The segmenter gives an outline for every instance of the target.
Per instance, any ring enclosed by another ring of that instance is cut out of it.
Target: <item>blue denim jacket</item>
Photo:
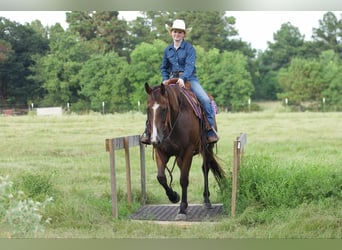
[[[183,40],[180,47],[176,50],[172,44],[165,48],[161,66],[162,81],[169,79],[171,72],[183,71],[184,72],[181,77],[184,81],[188,80],[193,77],[195,77],[196,71],[195,62],[196,64],[196,52],[193,46],[189,43]]]

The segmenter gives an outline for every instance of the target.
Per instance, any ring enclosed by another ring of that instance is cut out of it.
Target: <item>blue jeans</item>
[[[205,112],[208,119],[208,121],[210,125],[210,127],[214,127],[215,125],[214,112],[212,107],[211,102],[207,94],[204,90],[200,83],[196,77],[192,77],[188,79],[191,84],[191,91],[194,93],[201,104]]]

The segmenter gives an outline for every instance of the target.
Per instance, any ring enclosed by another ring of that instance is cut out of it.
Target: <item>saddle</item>
[[[190,81],[186,81],[185,84],[185,88],[181,88],[182,92],[193,109],[194,112],[199,119],[204,119],[205,126],[207,130],[210,130],[211,128],[206,115],[201,105],[196,96],[191,90],[191,85]],[[216,113],[217,115],[217,107],[215,102],[213,96],[207,93],[208,96],[211,102],[212,107],[215,115]],[[178,78],[171,78],[164,83],[164,85],[169,85],[176,84],[178,80]]]

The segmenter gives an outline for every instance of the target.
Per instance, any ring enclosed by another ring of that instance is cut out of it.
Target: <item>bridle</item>
[[[181,111],[178,111],[176,117],[172,123],[171,118],[171,114],[172,106],[170,102],[169,92],[165,92],[169,95],[167,97],[161,93],[160,94],[165,97],[166,101],[167,99],[167,104],[168,110],[167,108],[168,113],[166,117],[167,120],[165,124],[169,124],[170,128],[170,129],[167,136],[166,135],[165,140],[170,138],[177,124],[180,112]],[[184,99],[180,98],[180,103],[179,101],[178,105],[180,108],[182,104]],[[155,91],[159,89],[160,88],[157,88],[152,91]],[[173,144],[173,143],[170,139],[170,143]]]

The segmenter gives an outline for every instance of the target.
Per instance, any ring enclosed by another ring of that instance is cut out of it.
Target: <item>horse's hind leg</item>
[[[204,161],[202,165],[202,170],[204,178],[204,190],[203,195],[204,201],[204,205],[206,208],[211,209],[212,207],[209,197],[210,197],[209,185],[208,176],[209,170],[209,166],[206,165]]]

